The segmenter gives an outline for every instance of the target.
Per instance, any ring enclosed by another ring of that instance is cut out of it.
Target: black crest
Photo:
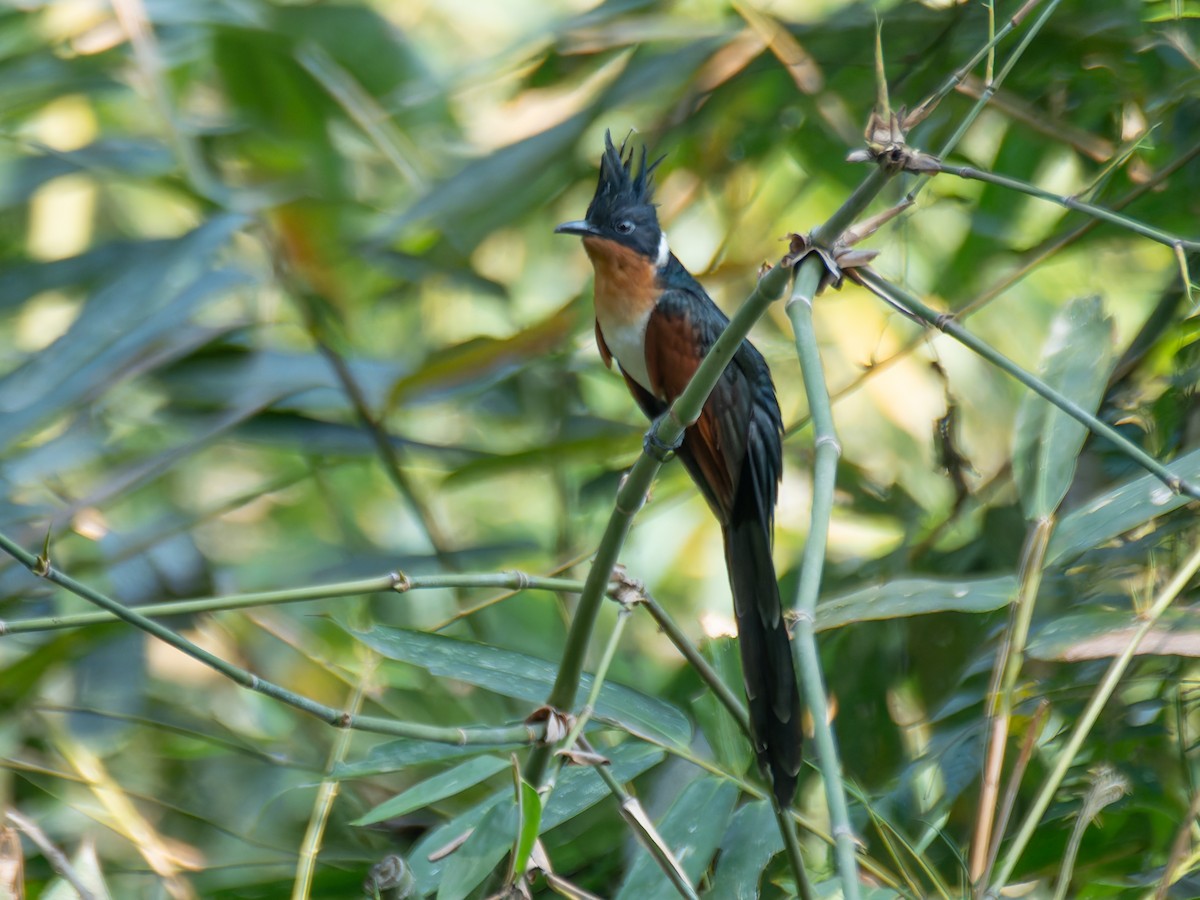
[[[653,172],[665,156],[648,163],[646,147],[642,147],[638,163],[635,168],[634,150],[625,139],[619,149],[613,144],[610,133],[606,131],[604,153],[601,159],[599,178],[595,195],[587,211],[586,222],[653,257],[657,249],[659,232],[656,212],[653,203]]]

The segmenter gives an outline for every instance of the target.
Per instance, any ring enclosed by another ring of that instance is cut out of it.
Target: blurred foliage
[[[681,3],[271,2],[265,0],[24,0],[0,10],[0,422],[0,530],[62,569],[128,604],[337,582],[390,572],[583,572],[645,424],[594,350],[585,256],[551,229],[585,209],[605,128],[667,154],[657,199],[675,251],[728,310],[747,294],[760,261],[781,255],[781,235],[819,225],[866,174],[847,162],[873,104],[876,17],[893,104],[915,106],[988,40],[988,9],[978,3]],[[1009,757],[1015,759],[1039,700],[1050,702],[1015,802],[1020,816],[1120,640],[1194,539],[1192,508],[1099,441],[1085,441],[1016,385],[943,336],[930,337],[859,289],[824,295],[815,313],[844,453],[820,617],[822,656],[863,852],[908,895],[962,894],[978,804],[989,683],[1027,530],[1017,486],[1033,484],[1040,515],[1065,491],[1015,695]],[[517,821],[506,747],[458,747],[355,733],[347,750],[334,729],[231,683],[122,625],[0,636],[0,800],[36,821],[90,883],[114,896],[288,896],[302,852],[319,853],[312,896],[355,896],[373,864],[399,853],[422,891],[461,898],[490,890]],[[878,269],[948,311],[1026,368],[1047,364],[1134,441],[1195,479],[1196,320],[1172,249],[1006,189],[940,176],[924,186],[918,206],[874,237]],[[1200,219],[1200,64],[1193,2],[1062,2],[951,158],[1109,206],[1187,239]],[[320,702],[344,707],[363,683],[367,713],[448,726],[520,722],[546,695],[574,598],[523,590],[462,616],[495,592],[440,589],[166,618],[166,622],[219,655]],[[758,778],[731,722],[646,616],[634,614],[589,734],[713,896],[778,896],[790,883],[769,809],[731,780]],[[1114,765],[1131,790],[1085,830],[1068,895],[1098,899],[1152,891],[1168,865],[1194,864],[1192,834],[1171,854],[1198,788],[1195,615],[1178,610],[1123,680],[1013,877],[1049,897],[1095,765]],[[717,529],[678,465],[665,469],[622,557],[740,690]],[[541,824],[544,851],[559,876],[603,896],[672,896],[594,771],[564,769]],[[756,329],[789,425],[776,552],[788,597],[808,523],[810,445],[797,364],[781,308]],[[0,560],[0,616],[5,622],[85,611],[86,603]],[[910,138],[934,153],[964,118],[981,86],[982,66]],[[941,466],[936,422],[951,408],[965,498]],[[310,842],[316,784],[332,770],[341,786],[323,831]],[[808,822],[827,827],[818,774],[806,767],[798,805]],[[56,880],[49,862],[25,843],[29,896]],[[814,882],[833,877],[828,845],[803,836]],[[1170,896],[1200,896],[1197,878],[1178,871]],[[476,826],[458,853],[428,857]],[[900,178],[884,199],[896,203],[913,184]]]

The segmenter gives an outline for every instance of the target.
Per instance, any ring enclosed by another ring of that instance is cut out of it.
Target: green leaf
[[[519,765],[514,755],[512,762],[516,783],[518,803],[518,827],[514,851],[510,859],[509,884],[514,883],[525,870],[539,832],[543,810],[541,798],[536,788],[522,777]]]
[[[1017,413],[1013,471],[1025,515],[1032,520],[1043,519],[1056,511],[1073,480],[1077,458],[1087,434],[1086,427],[1040,396],[1029,392],[1024,398]],[[1043,353],[1041,376],[1045,382],[1087,410],[1094,411],[1102,398],[1113,363],[1113,322],[1104,314],[1099,297],[1074,299],[1054,318]]]
[[[360,641],[387,657],[421,666],[436,675],[450,677],[488,689],[502,695],[532,702],[545,700],[557,674],[557,666],[547,660],[474,642],[404,629],[377,626],[365,632],[346,629]],[[602,687],[596,705],[596,717],[616,723],[626,730],[679,746],[685,746],[691,738],[691,729],[687,719],[678,709],[652,697],[607,681]],[[581,704],[591,688],[592,676],[584,674],[574,705]]]
[[[610,795],[607,785],[591,767],[569,766],[561,771],[542,818],[541,829],[543,833],[573,818]],[[613,748],[601,749],[608,759],[611,773],[616,780],[623,783],[629,782],[661,761],[665,754],[661,749],[638,741],[628,741]]]
[[[746,773],[752,761],[752,749],[746,736],[723,704],[718,701],[712,692],[707,690],[693,701],[698,722],[713,752],[715,759],[723,769],[738,774]],[[736,643],[732,638],[724,637],[707,641],[703,648],[704,653],[725,684],[733,690],[735,696],[741,697],[744,690]]]
[[[728,898],[732,900],[757,900],[762,873],[772,858],[784,849],[771,805],[767,800],[751,801],[737,810],[721,843],[715,878],[709,895],[715,898]]]
[[[446,871],[437,893],[438,900],[462,900],[493,871],[512,845],[518,817],[517,807],[510,796],[490,809],[473,831],[467,841],[450,856]]]
[[[411,403],[416,398],[428,399],[455,393],[465,386],[474,392],[482,386],[493,382],[563,346],[581,322],[580,304],[572,301],[540,321],[508,338],[478,338],[453,347],[440,348],[417,370],[397,380],[390,394],[389,409]]]
[[[372,776],[406,769],[412,766],[438,762],[502,750],[516,749],[519,745],[498,745],[486,744],[461,746],[429,741],[400,739],[373,747],[364,760],[338,765],[335,770],[336,777],[340,779]]]
[[[1116,657],[1125,651],[1140,623],[1132,610],[1092,609],[1057,617],[1036,631],[1028,646],[1027,655],[1040,660],[1071,662]],[[1135,655],[1156,655],[1190,657],[1200,657],[1200,614],[1193,610],[1168,610],[1140,642]]]
[[[509,766],[509,761],[493,756],[480,756],[425,780],[399,793],[352,822],[352,825],[363,826],[406,814],[462,792]]]
[[[511,804],[511,791],[505,788],[425,835],[413,847],[408,856],[415,878],[426,891],[433,889],[452,856],[430,861],[429,856],[449,844],[479,823],[488,811],[503,801]],[[589,767],[568,767],[563,769],[542,815],[539,831],[543,834],[555,827],[576,817],[610,795],[606,783]],[[613,777],[623,783],[631,781],[661,761],[665,754],[659,748],[636,741],[630,741],[604,751],[609,760]]]
[[[658,825],[659,834],[681,865],[694,886],[708,867],[725,831],[738,796],[738,787],[727,780],[704,775],[688,784]],[[676,890],[649,853],[641,848],[617,896],[618,900],[647,900],[658,897],[672,898],[677,896]]]
[[[175,165],[169,148],[155,142],[122,138],[99,141],[77,150],[25,156],[0,166],[0,207],[7,207],[26,201],[34,192],[45,184],[64,175],[80,172],[92,173],[98,178],[108,180],[120,175],[133,179],[156,177],[170,172]]]
[[[1016,589],[1016,580],[1012,575],[985,579],[897,579],[884,584],[864,588],[821,602],[817,608],[816,631],[822,631],[840,627],[856,622],[898,618],[947,611],[977,613],[995,610],[1010,602]]]
[[[77,882],[89,890],[94,900],[109,900],[112,896],[93,842],[85,841],[73,855],[70,861],[71,869]],[[43,900],[76,900],[80,895],[74,884],[62,878],[55,878],[40,895]]]
[[[1100,545],[1180,507],[1191,501],[1188,497],[1174,492],[1154,475],[1143,475],[1097,497],[1062,518],[1052,537],[1046,558],[1050,562],[1069,559]],[[1171,472],[1185,480],[1192,481],[1200,477],[1200,450],[1195,450],[1179,458],[1168,466]]]

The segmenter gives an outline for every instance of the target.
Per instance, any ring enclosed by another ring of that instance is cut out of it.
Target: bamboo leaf
[[[389,658],[418,665],[436,675],[455,678],[502,695],[537,703],[545,699],[558,669],[554,663],[524,654],[469,641],[409,630],[377,626],[369,631],[349,631],[359,640]],[[596,706],[596,716],[617,723],[631,732],[682,746],[690,740],[691,728],[685,716],[674,707],[629,688],[607,681],[602,687]],[[584,675],[575,703],[581,703],[591,689],[592,677]]]
[[[737,810],[721,842],[715,878],[709,896],[737,900],[757,900],[762,873],[772,858],[783,850],[782,840],[776,826],[774,814],[768,801],[760,800],[748,803]]]
[[[514,883],[522,874],[531,854],[539,832],[543,810],[542,801],[537,789],[521,776],[519,765],[514,755],[512,762],[516,784],[518,812],[519,817],[516,838],[510,862],[509,882]]]
[[[573,301],[539,322],[506,339],[479,338],[457,346],[441,350],[419,369],[399,379],[391,390],[389,406],[403,405],[416,397],[435,399],[455,393],[466,386],[474,393],[486,385],[506,376],[516,369],[563,346],[580,322],[579,304]]]
[[[713,751],[715,759],[723,769],[739,774],[746,772],[752,762],[752,749],[745,735],[723,704],[718,701],[712,692],[705,690],[694,702],[698,722]],[[727,636],[707,641],[703,648],[705,655],[721,678],[733,691],[735,696],[742,697],[744,686],[735,641]]]
[[[511,804],[511,790],[506,788],[428,833],[413,846],[409,858],[414,876],[426,891],[431,891],[437,884],[448,862],[448,857],[430,861],[429,856],[450,843],[478,824],[489,810],[503,802]],[[562,771],[543,813],[539,830],[542,834],[576,817],[610,795],[604,781],[589,767],[568,767]],[[659,748],[636,741],[629,741],[606,751],[614,778],[624,783],[632,780],[661,761],[665,753]]]
[[[457,746],[437,742],[401,739],[374,746],[363,760],[339,764],[335,770],[336,778],[343,779],[374,776],[407,769],[413,766],[434,763],[503,750],[515,749],[518,745],[494,745],[486,744]]]
[[[659,834],[680,862],[690,881],[695,885],[710,864],[732,814],[738,793],[737,787],[727,780],[705,775],[688,784],[658,825]],[[616,896],[618,900],[648,900],[652,898],[672,898],[677,896],[675,888],[650,855],[643,851],[638,856]]]
[[[1055,618],[1040,628],[1028,645],[1028,655],[1041,660],[1071,662],[1093,659],[1110,658],[1121,654],[1129,644],[1139,624],[1132,611],[1113,609],[1092,609]],[[1136,651],[1137,655],[1200,657],[1200,614],[1193,610],[1168,610],[1142,640]]]
[[[353,825],[363,826],[400,816],[458,794],[474,786],[507,767],[510,763],[505,759],[493,756],[480,756],[431,777],[399,793],[352,822]]]
[[[1085,551],[1110,541],[1190,502],[1189,498],[1173,491],[1154,475],[1144,475],[1130,480],[1090,501],[1063,517],[1053,534],[1047,553],[1047,562],[1056,562],[1072,558]],[[1189,482],[1200,478],[1200,450],[1195,450],[1176,460],[1168,466],[1172,473]]]
[[[1009,603],[1016,589],[1016,579],[1010,575],[985,579],[896,579],[884,584],[867,587],[821,602],[817,608],[816,631],[822,631],[840,627],[856,622],[891,619],[947,611],[977,613],[995,610]]]
[[[1017,416],[1013,471],[1025,514],[1030,520],[1040,520],[1055,512],[1073,481],[1077,458],[1087,434],[1085,426],[1055,407],[1047,400],[1031,392],[1024,397]],[[1104,314],[1099,297],[1074,299],[1054,318],[1043,353],[1041,376],[1045,382],[1090,411],[1094,411],[1102,398],[1114,360],[1112,320]]]
[[[517,829],[518,816],[517,805],[510,796],[488,810],[464,844],[451,855],[437,893],[438,900],[462,900],[491,873],[510,848]]]

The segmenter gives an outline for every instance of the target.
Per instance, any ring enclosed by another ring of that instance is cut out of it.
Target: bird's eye
[[[615,230],[619,233],[625,235],[632,233],[635,229],[635,224],[629,220],[622,220],[615,225]]]

